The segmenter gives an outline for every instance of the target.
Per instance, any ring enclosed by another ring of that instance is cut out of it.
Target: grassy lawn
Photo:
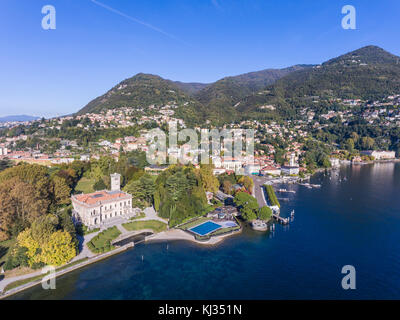
[[[85,177],[82,177],[79,181],[75,189],[76,192],[78,193],[82,192],[83,193],[89,193],[94,192],[93,186],[95,182],[95,180],[93,179],[89,179]]]
[[[111,241],[117,238],[121,233],[116,226],[109,228],[101,232],[92,239],[88,244],[88,248],[94,253],[103,253],[111,250],[115,247],[111,245]]]
[[[164,231],[167,229],[167,224],[157,220],[149,220],[145,221],[135,221],[123,224],[124,228],[129,231],[133,231],[145,229],[152,229],[155,233],[159,232]]]
[[[134,217],[132,217],[128,220],[135,220],[140,219],[145,217],[145,213],[143,212],[144,211],[140,212],[140,214]]]
[[[8,251],[11,246],[15,243],[16,239],[12,239],[8,240],[0,242],[0,267],[7,259],[8,255]]]

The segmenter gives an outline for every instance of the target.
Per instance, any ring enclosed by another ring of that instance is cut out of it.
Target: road
[[[260,208],[266,206],[267,204],[262,190],[261,189],[264,184],[268,181],[268,178],[260,176],[253,176],[254,188],[254,195],[258,202]]]

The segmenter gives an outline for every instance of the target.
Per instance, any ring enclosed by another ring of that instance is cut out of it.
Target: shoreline
[[[133,242],[124,246],[117,248],[106,253],[101,254],[90,258],[82,262],[75,265],[68,266],[67,264],[59,268],[65,268],[55,272],[55,278],[59,277],[71,272],[82,268],[109,258],[115,255],[126,251],[134,246]],[[41,284],[43,278],[49,274],[32,275],[37,272],[33,272],[31,277],[27,277],[26,279],[37,277],[41,276],[41,279],[33,280],[27,283],[17,287],[11,289],[5,292],[0,292],[0,300],[7,298],[25,290]],[[21,280],[17,280],[9,283],[8,285],[16,282]]]
[[[218,245],[223,242],[227,238],[242,233],[242,226],[239,230],[213,237],[206,241],[201,241],[197,240],[190,234],[180,229],[172,229],[151,235],[145,237],[144,242],[148,243],[152,243],[174,241],[188,241],[203,246],[213,246]],[[111,257],[115,255],[126,251],[131,248],[135,248],[133,243],[130,243],[123,246],[102,254],[91,257],[84,261],[75,265],[68,266],[68,264],[61,266],[62,270],[56,271],[55,276],[58,277],[98,262]],[[0,300],[7,298],[28,289],[40,284],[45,274],[38,280],[32,280],[32,281],[4,292],[0,292]],[[312,174],[304,179],[308,179],[316,174],[324,171],[339,168],[344,165],[353,165],[350,161],[349,163],[342,163],[339,167],[323,168],[319,168]],[[366,162],[364,164],[387,163],[395,163],[400,162],[400,159],[393,159],[389,160],[377,160]],[[37,271],[26,275],[26,279],[39,277],[40,275],[35,274]],[[23,279],[19,280],[16,280],[7,284],[6,286],[18,281],[25,280]],[[2,281],[6,279],[5,277]]]
[[[225,239],[231,236],[239,234],[242,232],[242,226],[239,230],[220,235],[216,236],[212,236],[209,240],[205,241],[196,240],[193,236],[186,232],[180,229],[172,229],[155,234],[146,237],[145,242],[155,242],[176,241],[183,240],[198,244],[203,246],[206,245],[210,246],[219,244]]]
[[[227,238],[231,236],[240,234],[242,231],[242,227],[239,230],[225,234],[213,237],[206,241],[201,241],[197,240],[191,235],[180,229],[172,229],[158,233],[145,237],[144,243],[152,243],[174,241],[189,241],[189,242],[204,246],[212,246],[220,244]],[[134,249],[134,243],[132,242],[103,254],[97,255],[75,265],[68,267],[68,263],[60,268],[66,268],[55,272],[55,278],[90,265],[112,257],[113,256],[124,252],[130,249]],[[47,274],[43,274],[41,278],[11,289],[5,292],[0,292],[0,300],[10,297],[23,291],[41,284],[42,280]],[[28,274],[26,279],[38,277],[42,275],[34,275],[38,272],[35,272]],[[22,280],[24,279],[12,281],[8,285]],[[33,275],[30,278],[29,275]]]

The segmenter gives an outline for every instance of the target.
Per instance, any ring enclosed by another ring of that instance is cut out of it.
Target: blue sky
[[[92,99],[102,94],[119,82],[140,72],[151,73],[173,80],[203,82],[212,82],[226,76],[269,68],[279,68],[301,63],[320,63],[338,55],[372,44],[380,46],[396,55],[400,55],[400,29],[398,21],[400,16],[400,0],[365,1],[307,0],[155,0],[148,1],[124,0],[87,0],[1,0],[0,5],[0,116],[15,114],[28,114],[48,117],[72,113],[80,109]],[[357,30],[345,30],[341,28],[341,8],[349,3],[357,9]],[[49,4],[56,8],[56,30],[42,30],[42,7]]]

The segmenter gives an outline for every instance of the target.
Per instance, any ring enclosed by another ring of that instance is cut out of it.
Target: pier
[[[273,213],[272,216],[272,217],[280,223],[285,225],[289,224],[290,221],[289,218],[284,218],[282,217],[278,214]]]

